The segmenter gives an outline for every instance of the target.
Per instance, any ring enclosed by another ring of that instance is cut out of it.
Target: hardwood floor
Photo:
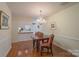
[[[30,41],[25,41],[17,42],[12,44],[12,48],[8,54],[7,56],[10,57],[41,57],[40,52],[36,52],[36,51],[37,50],[33,49],[32,44],[32,40],[28,40]],[[49,53],[44,52],[43,55],[43,57],[54,57],[52,56],[57,57],[75,57],[75,56],[68,52],[60,48],[55,45],[53,45],[53,56]]]

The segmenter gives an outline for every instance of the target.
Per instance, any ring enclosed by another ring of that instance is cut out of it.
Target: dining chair
[[[45,47],[46,49],[47,47],[47,50],[48,54],[50,50],[51,53],[53,57],[53,55],[52,51],[53,53],[52,48],[54,37],[54,35],[52,34],[48,36],[50,37],[47,39],[43,39],[41,45],[40,43],[41,55],[42,57],[42,53]],[[46,42],[46,40],[47,40],[47,41]]]
[[[35,35],[35,37],[40,38],[40,39],[43,38],[44,34],[41,32],[36,32]]]
[[[39,45],[38,45],[36,41],[38,41],[34,39],[42,39],[44,34],[41,32],[35,32],[33,39],[33,48],[37,47],[37,49]]]

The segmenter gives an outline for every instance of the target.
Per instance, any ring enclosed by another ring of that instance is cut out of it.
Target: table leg
[[[35,40],[33,40],[33,48],[35,48]]]
[[[40,41],[36,40],[37,49],[37,53],[39,50],[39,42]]]

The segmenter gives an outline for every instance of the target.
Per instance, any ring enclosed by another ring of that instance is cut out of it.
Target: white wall
[[[31,26],[32,22],[32,18],[26,17],[14,16],[13,15],[12,22],[12,42],[16,42],[21,41],[30,40],[31,38],[32,33],[22,34],[18,34],[18,27],[23,27],[24,29],[25,25],[29,25],[30,24]]]
[[[23,29],[25,25],[29,25],[29,24],[32,25],[32,31],[33,29],[33,33],[34,32],[40,31],[46,34],[50,33],[48,32],[48,28],[47,25],[46,27],[47,23],[42,25],[41,24],[39,30],[37,27],[39,24],[35,21],[37,20],[32,18],[26,17],[20,16],[22,17],[18,16],[13,16],[13,17],[12,20],[13,18],[12,23],[12,42],[17,42],[22,41],[31,40],[32,38],[30,37],[34,34],[32,33],[22,34],[18,34],[18,29],[16,28],[21,27],[23,27]],[[34,25],[31,24],[33,23],[37,23]]]
[[[42,32],[47,35],[49,34],[48,30],[51,28],[47,28],[50,26],[48,26],[48,22],[47,18],[45,18],[46,22],[47,23],[40,24],[36,21],[38,19],[35,19],[33,20],[35,24],[36,25],[33,25],[34,32],[40,31],[41,32]],[[39,24],[39,28],[38,27]]]
[[[67,50],[72,52],[74,54],[78,56],[79,56],[79,3],[77,4],[62,11],[56,14],[51,16],[47,19],[49,19],[49,21],[54,22],[56,22],[55,26],[56,24],[56,29],[54,33],[55,33],[55,43],[61,47],[62,47]],[[50,22],[49,23],[50,25]]]
[[[0,3],[0,10],[4,11],[8,16],[9,14],[9,29],[7,30],[0,30],[0,56],[6,56],[9,51],[11,47],[11,13],[6,3]]]

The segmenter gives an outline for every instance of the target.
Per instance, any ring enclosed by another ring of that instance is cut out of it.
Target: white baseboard
[[[10,51],[12,47],[11,45],[7,52],[5,56],[6,57]]]
[[[76,56],[79,56],[79,48],[78,43],[79,45],[79,39],[75,37],[68,36],[64,35],[55,35],[55,42],[54,43],[61,48],[71,53]]]
[[[72,54],[78,57],[79,57],[79,50],[69,50]]]
[[[55,45],[69,52],[70,52],[70,50],[65,48],[65,47],[58,45],[60,44],[54,43]]]
[[[66,47],[61,46],[58,44],[54,42],[54,44],[63,49],[71,53],[73,54],[71,55],[74,55],[78,57],[79,57],[79,50],[73,50],[64,48]]]

